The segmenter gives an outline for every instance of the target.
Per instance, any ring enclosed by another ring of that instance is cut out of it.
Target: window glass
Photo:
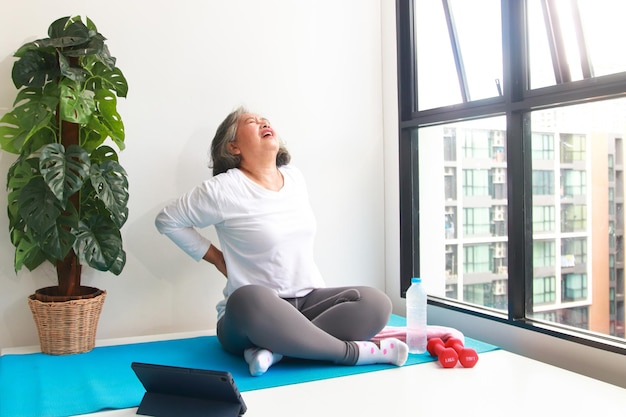
[[[539,161],[552,161],[554,158],[554,137],[550,134],[538,132],[537,133],[533,132],[532,135],[532,156],[534,160]]]
[[[622,175],[623,166],[614,162],[624,160],[622,143],[626,122],[626,98],[608,101],[530,112],[532,171],[532,213],[533,317],[609,334],[611,322],[618,333],[622,322],[611,318],[606,307],[610,287],[623,286],[624,266],[623,243],[623,209],[624,186],[616,187],[616,181],[609,181],[609,167],[617,177]],[[441,276],[436,270],[445,270],[445,276],[429,290],[430,294],[491,308],[506,310],[508,289],[507,216],[507,171],[504,117],[481,119],[415,129],[419,151],[420,191],[423,203],[420,207],[420,235],[429,237],[427,243],[420,246],[422,253],[421,274],[432,277]],[[617,311],[624,301],[615,299],[613,308]],[[435,247],[440,247],[440,257],[432,256]],[[597,123],[599,116],[614,115]],[[580,120],[580,114],[586,114],[585,123]]]
[[[420,208],[420,226],[422,236],[429,236],[428,245],[422,245],[422,255],[430,260],[420,265],[423,276],[442,277],[436,282],[429,282],[428,293],[486,307],[505,310],[507,306],[507,183],[505,129],[505,122],[503,116],[484,119],[422,128],[414,131],[419,143],[420,191],[423,201],[429,201]],[[441,276],[441,269],[445,270],[445,276]]]
[[[556,261],[555,250],[555,244],[554,240],[536,240],[533,244],[533,268],[546,267],[553,267]]]
[[[624,223],[622,204],[624,193],[624,183],[617,184],[617,178],[623,175],[623,166],[615,163],[624,159],[622,144],[626,125],[626,99],[619,99],[537,111],[530,113],[531,123],[533,213],[533,317],[596,332],[624,337],[623,317],[618,318],[615,313],[623,304],[623,300],[611,299],[610,294],[616,287],[624,285],[623,241]],[[550,138],[558,138],[559,147],[550,147]],[[549,295],[548,289],[555,292],[554,296]]]
[[[415,41],[417,45],[417,85],[418,109],[422,110],[492,97],[501,95],[502,67],[501,23],[500,0],[446,0],[442,1],[424,0],[415,0]]]
[[[538,195],[554,195],[554,189],[555,185],[554,178],[554,172],[545,170],[534,170],[532,174],[533,182],[533,194]]]
[[[555,230],[555,206],[535,205],[534,204],[532,212],[532,229],[534,233],[551,232]]]
[[[464,208],[464,223],[463,221],[464,229],[464,234],[468,236],[489,236],[491,232],[491,226],[490,212],[489,208]]]
[[[601,76],[626,71],[626,55],[622,53],[616,53],[614,45],[614,39],[622,39],[623,35],[624,17],[626,13],[626,2],[610,0],[577,0],[585,42],[593,70],[593,76]]]
[[[398,36],[412,35],[399,43],[400,142],[399,167],[401,226],[401,293],[415,273],[428,277],[427,290],[434,301],[456,300],[455,308],[467,304],[507,314],[506,323],[545,321],[621,338],[626,337],[624,229],[626,102],[626,54],[616,52],[615,39],[621,39],[626,2],[607,0],[532,0],[509,2],[498,0],[398,0]],[[512,66],[502,66],[502,50],[510,52]],[[503,22],[499,5],[507,4],[507,19]],[[592,343],[581,330],[582,343]],[[547,326],[550,332],[559,332],[559,326]],[[527,76],[527,82],[517,82],[520,74]],[[507,99],[495,99],[504,92]],[[514,24],[516,29],[500,26]],[[607,342],[606,349],[616,348]]]
[[[555,301],[556,296],[555,281],[556,283],[555,277],[546,277],[535,278],[533,281],[533,303],[537,305],[552,303]]]
[[[626,54],[615,53],[614,40],[623,38],[623,20],[626,13],[626,2],[610,0],[527,0],[528,46],[528,56],[530,72],[530,88],[533,89],[626,71]]]

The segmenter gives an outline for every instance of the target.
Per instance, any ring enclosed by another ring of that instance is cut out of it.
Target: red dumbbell
[[[446,347],[454,349],[458,356],[459,361],[463,367],[467,368],[471,368],[475,366],[479,358],[477,352],[473,349],[464,347],[464,345],[462,341],[456,338],[449,338],[445,344]]]
[[[452,368],[457,365],[458,359],[458,354],[454,349],[450,347],[446,347],[443,341],[439,338],[432,338],[428,340],[427,346],[427,350],[431,356],[437,357],[440,364],[445,368]]]

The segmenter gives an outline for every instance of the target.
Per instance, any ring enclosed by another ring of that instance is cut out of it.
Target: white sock
[[[244,357],[249,366],[249,371],[252,376],[258,376],[262,375],[274,364],[280,361],[283,356],[279,354],[273,353],[269,350],[255,347],[256,348],[249,348],[244,351]]]
[[[356,342],[359,349],[359,357],[355,365],[365,365],[383,363],[393,364],[397,366],[403,366],[408,357],[408,346],[403,342],[395,338],[380,339],[380,349],[375,343],[368,341],[360,341]]]

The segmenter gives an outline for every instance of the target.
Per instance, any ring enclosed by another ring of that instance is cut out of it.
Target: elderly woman
[[[408,357],[408,347],[396,338],[383,339],[377,345],[369,340],[386,325],[391,313],[391,302],[383,292],[366,286],[327,287],[314,261],[314,241],[316,223],[309,201],[305,182],[302,173],[290,164],[290,155],[268,120],[243,108],[238,108],[226,117],[217,130],[211,146],[213,177],[199,185],[164,208],[156,217],[156,227],[195,260],[203,259],[214,265],[227,279],[223,299],[217,306],[217,337],[223,348],[230,353],[244,356],[252,375],[260,375],[284,356],[327,361],[345,365],[388,363],[402,366]],[[200,234],[197,229],[214,226],[218,235],[221,250]]]

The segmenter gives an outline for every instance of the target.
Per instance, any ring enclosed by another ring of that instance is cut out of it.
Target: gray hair
[[[236,140],[237,127],[240,117],[244,114],[249,112],[245,107],[240,106],[229,114],[218,127],[215,135],[212,141],[210,153],[211,157],[213,176],[226,172],[230,169],[239,167],[241,160],[241,156],[232,154],[228,148],[228,144]],[[290,163],[291,156],[280,138],[279,141],[279,149],[276,158],[276,163],[278,167]]]

